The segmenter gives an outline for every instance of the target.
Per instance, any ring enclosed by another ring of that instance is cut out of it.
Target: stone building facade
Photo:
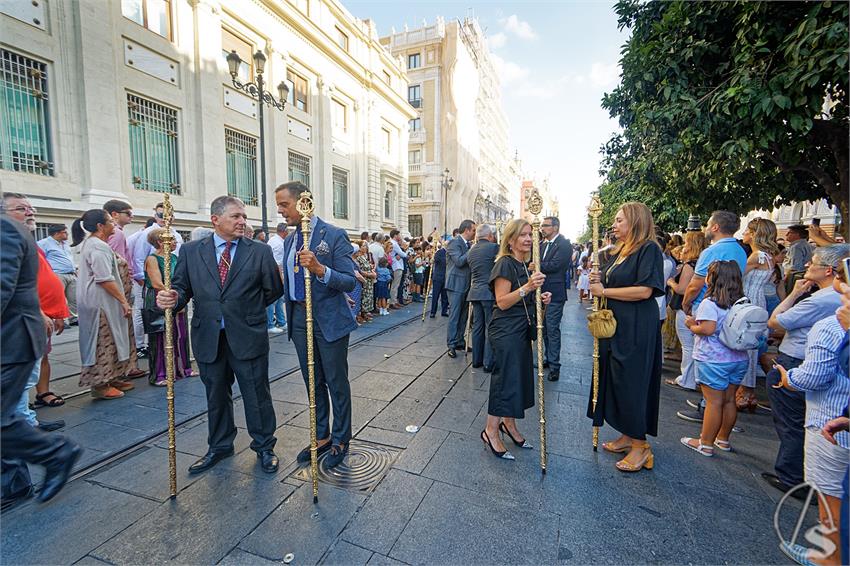
[[[130,201],[142,221],[166,192],[172,195],[178,230],[209,224],[209,202],[224,192],[242,197],[246,202],[253,227],[261,225],[257,102],[233,86],[225,56],[235,50],[243,61],[238,76],[242,82],[255,80],[259,70],[251,56],[260,49],[266,57],[263,76],[273,95],[282,81],[290,88],[285,111],[266,107],[265,131],[268,223],[279,222],[272,192],[276,185],[291,178],[305,181],[316,196],[317,214],[353,233],[407,226],[407,126],[414,113],[407,101],[405,68],[380,45],[373,23],[356,19],[336,0],[79,0],[75,1],[0,2],[2,81],[0,96],[0,188],[27,194],[38,208],[40,223],[69,222],[83,211],[116,197]]]
[[[409,186],[409,224],[412,235],[450,232],[465,218],[494,221],[508,216],[520,188],[511,173],[512,158],[508,145],[508,122],[502,107],[499,79],[489,54],[483,32],[474,18],[447,22],[441,17],[433,24],[392,34],[380,40],[393,55],[400,56],[406,64],[409,84],[407,98],[418,114],[411,120],[408,150]],[[454,180],[449,187],[446,178]]]

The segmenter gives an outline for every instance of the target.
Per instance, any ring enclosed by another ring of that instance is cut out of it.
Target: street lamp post
[[[448,234],[447,229],[447,221],[448,199],[448,192],[451,188],[454,182],[453,178],[450,177],[450,172],[447,167],[443,172],[441,178],[441,184],[443,191],[444,198],[443,199],[444,214],[443,233],[444,235]]]
[[[256,82],[241,83],[238,79],[238,75],[242,60],[234,49],[226,58],[234,87],[246,93],[258,102],[260,168],[262,229],[268,235],[265,150],[264,129],[264,106],[268,105],[279,110],[283,111],[289,94],[289,89],[284,80],[277,87],[278,99],[275,99],[271,92],[264,90],[265,83],[263,74],[266,58],[262,51],[258,50],[253,54],[253,59],[256,76]]]

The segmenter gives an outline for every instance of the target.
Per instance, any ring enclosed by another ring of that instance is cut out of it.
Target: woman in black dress
[[[536,329],[535,291],[544,284],[545,274],[532,272],[533,268],[528,265],[532,243],[532,226],[525,220],[517,219],[509,222],[504,231],[498,256],[491,273],[489,284],[495,296],[493,315],[488,328],[488,336],[494,351],[495,365],[500,370],[491,376],[486,430],[481,432],[481,439],[497,457],[510,460],[515,459],[505,448],[499,432],[504,433],[519,447],[529,449],[533,448],[518,430],[515,418],[523,419],[525,410],[534,405],[534,372],[532,362],[531,338]],[[548,304],[551,299],[551,293],[542,293],[543,304]]]
[[[617,331],[611,339],[599,339],[599,379],[598,402],[594,415],[591,401],[588,406],[588,415],[598,427],[605,421],[622,434],[619,438],[601,445],[608,452],[628,454],[615,465],[620,471],[631,472],[652,468],[654,461],[650,446],[646,441],[646,435],[657,436],[657,431],[662,353],[659,312],[655,298],[664,294],[662,252],[655,240],[655,228],[650,210],[642,203],[628,202],[617,211],[613,227],[618,243],[600,272],[592,272],[590,290],[593,297],[605,297],[617,321]]]

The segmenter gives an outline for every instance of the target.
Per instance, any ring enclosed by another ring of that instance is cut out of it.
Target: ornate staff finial
[[[306,191],[301,194],[296,204],[296,209],[302,217],[306,217],[308,218],[312,216],[314,211],[314,202],[311,193],[308,191]]]

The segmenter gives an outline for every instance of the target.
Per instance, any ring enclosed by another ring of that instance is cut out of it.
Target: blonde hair
[[[779,253],[779,249],[777,241],[777,232],[776,225],[771,220],[763,218],[756,218],[748,223],[748,229],[752,235],[752,242],[751,247],[755,250],[761,251],[766,253],[772,257]]]
[[[705,235],[702,231],[690,231],[685,234],[684,239],[685,242],[681,248],[679,260],[683,262],[693,261],[697,259],[703,250],[705,250],[707,246]]]
[[[630,227],[628,235],[617,243],[614,252],[624,258],[636,252],[645,242],[649,241],[656,242],[656,234],[654,222],[651,211],[644,203],[631,201],[623,204],[618,210],[622,212]]]
[[[521,218],[511,220],[505,227],[502,234],[499,252],[497,256],[497,260],[505,256],[512,256],[511,244],[521,233],[525,226],[530,226],[529,222]],[[528,261],[529,257],[525,257],[526,261]]]

